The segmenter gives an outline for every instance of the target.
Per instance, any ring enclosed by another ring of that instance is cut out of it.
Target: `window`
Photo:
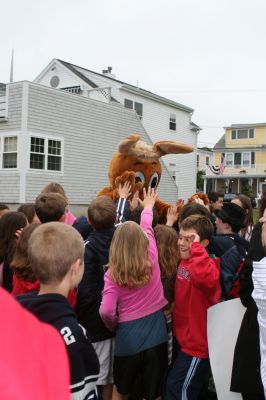
[[[226,153],[225,156],[226,166],[228,167],[232,167],[233,165],[233,153]]]
[[[251,152],[251,167],[254,168],[255,166],[255,152]]]
[[[62,171],[62,144],[60,140],[56,140],[47,138],[31,137],[30,156],[30,169],[37,169],[55,171]]]
[[[169,129],[172,130],[176,131],[176,115],[171,113],[170,116],[169,125]]]
[[[124,99],[124,104],[126,108],[133,109],[133,101],[128,99]]]
[[[251,154],[250,152],[246,152],[242,154],[243,158],[242,164],[243,162],[243,167],[249,167],[250,165],[251,158]]]
[[[254,129],[240,129],[238,130],[232,130],[231,133],[231,138],[232,140],[237,139],[253,139],[254,137]]]
[[[61,171],[61,142],[56,140],[53,140],[49,139],[48,142],[48,164],[47,169],[50,170],[57,171]]]
[[[17,137],[15,136],[13,137],[5,137],[4,140],[3,159],[2,166],[4,168],[17,168]]]
[[[199,155],[197,153],[197,168],[199,168]]]
[[[143,115],[143,105],[141,103],[135,102],[134,108],[137,114],[140,118],[141,119]]]
[[[124,99],[124,104],[125,108],[132,109],[134,109],[139,117],[142,119],[143,113],[143,104],[138,102],[133,102],[133,101],[128,99]]]
[[[206,156],[206,164],[208,167],[209,163],[209,156]]]
[[[241,166],[241,153],[234,153],[234,167],[236,168],[240,168]]]
[[[44,147],[45,143],[45,139],[41,138],[33,137],[32,136],[31,140],[30,165],[30,168],[37,169],[45,169],[45,149]]]

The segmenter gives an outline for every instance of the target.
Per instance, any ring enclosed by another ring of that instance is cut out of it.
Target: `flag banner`
[[[216,175],[223,175],[223,174],[225,167],[225,161],[224,156],[221,156],[221,161],[220,165],[209,165],[210,170]]]

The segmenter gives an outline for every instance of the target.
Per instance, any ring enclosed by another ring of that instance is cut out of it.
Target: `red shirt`
[[[207,327],[207,309],[213,305],[218,303],[221,295],[220,280],[219,259],[211,259],[204,247],[199,243],[193,243],[191,247],[190,258],[187,260],[182,260],[178,268],[175,285],[175,298],[173,312],[173,332],[183,352],[195,357],[204,358],[208,358]]]
[[[36,400],[51,400],[55,399],[66,400],[70,399],[69,387],[70,381],[68,359],[64,343],[58,332],[52,327],[46,324],[40,322],[31,314],[24,309],[4,290],[0,288],[0,318],[1,322],[0,337],[1,348],[0,367],[0,387],[1,399],[15,400],[19,399]]]

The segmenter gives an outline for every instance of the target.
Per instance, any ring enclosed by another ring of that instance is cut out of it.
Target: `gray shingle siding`
[[[64,138],[64,173],[57,173],[28,171],[26,175],[26,201],[32,201],[40,191],[45,184],[51,181],[57,181],[63,185],[69,198],[71,204],[86,204],[94,198],[98,191],[108,185],[108,164],[120,141],[128,135],[139,134],[144,141],[151,142],[139,119],[133,111],[85,98],[80,96],[62,92],[39,85],[29,84],[28,115],[28,130],[31,135],[39,133]],[[173,203],[177,200],[177,191],[170,175],[163,166],[163,178],[160,184],[161,199]]]

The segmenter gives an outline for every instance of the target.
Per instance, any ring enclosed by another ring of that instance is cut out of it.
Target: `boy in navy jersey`
[[[96,353],[86,335],[85,329],[78,323],[75,312],[68,301],[67,297],[70,290],[78,285],[82,278],[84,270],[84,248],[82,239],[79,233],[73,227],[57,222],[49,222],[36,228],[31,237],[28,248],[28,255],[33,270],[36,277],[40,282],[40,289],[39,293],[28,293],[17,298],[20,303],[27,309],[37,316],[42,321],[51,324],[58,330],[63,338],[68,351],[71,374],[71,386],[72,400],[80,399],[93,400],[98,399],[96,385],[99,372],[99,363]],[[42,350],[40,347],[40,355]]]

